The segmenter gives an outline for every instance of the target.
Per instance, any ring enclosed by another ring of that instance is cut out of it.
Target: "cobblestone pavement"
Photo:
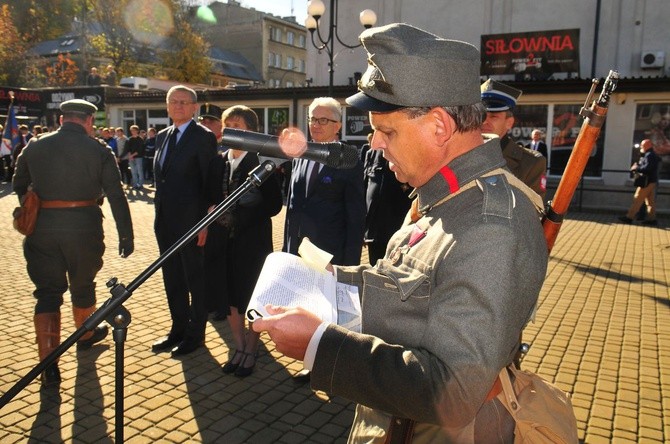
[[[575,213],[565,222],[553,251],[536,321],[527,328],[523,338],[533,345],[523,364],[572,393],[581,439],[586,443],[670,442],[670,232],[664,219],[660,228],[616,224],[614,214]],[[125,347],[124,439],[130,443],[160,442],[229,443],[324,443],[345,441],[353,415],[351,403],[339,397],[330,397],[293,382],[290,376],[302,368],[300,363],[280,355],[264,334],[255,373],[244,379],[222,374],[220,367],[227,359],[232,338],[226,322],[210,322],[207,327],[206,347],[180,360],[151,352],[150,344],[168,331],[170,323],[160,270],[137,289],[124,306],[133,314]],[[0,411],[0,443],[48,442],[102,443],[115,441],[115,345],[110,336],[101,344],[85,352],[67,350],[59,360],[63,381],[59,390],[41,391],[38,379],[32,382]],[[0,246],[4,275],[0,290],[0,393],[4,393],[38,363],[32,318],[34,304],[21,247],[22,237],[11,228],[11,211],[18,202],[6,183],[0,186]],[[110,297],[104,282],[114,275],[127,285],[158,257],[153,231],[153,207],[150,192],[128,192],[136,233],[136,252],[126,260],[117,257],[116,232],[108,205],[104,205],[107,248],[104,267],[98,275],[98,299],[100,303]],[[74,331],[68,297],[63,307],[63,339]],[[280,247],[284,213],[275,217],[275,250]]]

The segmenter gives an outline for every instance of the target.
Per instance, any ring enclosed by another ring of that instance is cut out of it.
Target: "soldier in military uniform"
[[[537,194],[506,170],[498,137],[485,141],[481,134],[482,106],[479,86],[480,53],[472,44],[442,38],[403,23],[365,30],[360,38],[368,58],[368,67],[358,84],[359,93],[346,99],[348,104],[368,111],[374,132],[370,149],[382,151],[397,179],[415,188],[410,219],[390,239],[385,256],[373,266],[334,266],[338,282],[354,285],[361,297],[362,334],[323,321],[303,308],[266,306],[269,315],[253,322],[254,331],[267,331],[281,353],[301,361],[312,371],[311,387],[358,403],[349,442],[473,443],[514,441],[514,420],[500,402],[496,376],[512,361],[521,330],[531,315],[546,273],[547,255],[538,209],[542,204]]]
[[[13,189],[20,199],[31,186],[42,201],[34,232],[25,238],[24,249],[28,273],[36,288],[33,295],[37,298],[34,319],[40,361],[60,344],[60,309],[65,291],[70,289],[75,325],[78,329],[96,308],[95,277],[103,263],[102,258],[105,248],[102,222],[103,214],[99,206],[103,195],[108,198],[117,227],[119,240],[119,255],[128,257],[134,250],[132,221],[127,201],[121,186],[119,170],[113,153],[109,148],[92,137],[92,128],[96,107],[87,101],[76,99],[61,103],[61,126],[58,131],[31,140],[18,158],[16,171],[13,180]],[[107,325],[102,325],[85,334],[78,342],[78,349],[85,349],[107,336]],[[49,366],[42,374],[42,384],[49,385],[61,382],[57,362]]]
[[[217,151],[220,153],[226,150],[221,145],[223,125],[221,118],[222,114],[222,109],[215,105],[208,103],[204,103],[200,108],[198,121],[199,120],[201,124],[209,129],[215,134],[217,141]]]
[[[499,82],[490,79],[481,85],[481,97],[487,111],[487,115],[482,127],[483,133],[495,134],[499,137],[505,160],[512,173],[532,189],[539,194],[544,202],[546,192],[546,158],[538,152],[526,148],[512,139],[507,133],[513,126],[515,121],[513,111],[517,101],[521,95],[522,91]]]

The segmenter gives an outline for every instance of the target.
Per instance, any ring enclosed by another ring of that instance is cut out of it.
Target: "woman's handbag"
[[[499,375],[502,386],[502,390],[498,398],[516,421],[514,443],[578,443],[577,425],[572,405],[568,394],[551,384],[545,381],[541,377],[534,373],[517,369],[514,364],[502,369]],[[514,383],[512,384],[508,370],[514,377]]]
[[[16,207],[13,213],[13,225],[15,229],[25,236],[31,235],[34,230],[41,202],[37,194],[30,188],[21,199],[21,207]]]
[[[633,183],[635,187],[639,187],[643,188],[649,185],[649,176],[646,175],[635,171],[634,176],[634,181]]]

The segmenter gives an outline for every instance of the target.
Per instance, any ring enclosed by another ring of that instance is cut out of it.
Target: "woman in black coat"
[[[220,252],[225,258],[221,263],[223,269],[211,271],[219,274],[221,285],[219,289],[223,297],[222,304],[219,309],[226,313],[236,347],[234,354],[222,368],[224,373],[233,373],[237,376],[244,377],[252,373],[255,364],[259,338],[259,334],[245,328],[245,318],[244,314],[266,256],[273,251],[271,218],[282,209],[282,195],[278,178],[273,175],[258,188],[253,188],[239,199],[232,208],[221,216],[216,222],[225,230],[225,242],[220,243],[224,251]],[[214,160],[210,166],[207,183],[207,188],[211,202],[220,203],[246,180],[248,174],[260,163],[257,154],[231,149]],[[258,119],[253,110],[244,106],[234,106],[223,112],[222,119],[224,127],[254,130],[258,129]]]

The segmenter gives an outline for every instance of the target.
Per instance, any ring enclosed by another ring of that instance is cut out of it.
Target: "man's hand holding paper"
[[[314,333],[322,322],[316,315],[301,307],[297,307],[291,308],[268,305],[264,308],[270,316],[259,319],[252,323],[253,330],[257,332],[267,331],[273,341],[276,345],[277,350],[287,356],[295,359],[304,360],[306,349]]]

